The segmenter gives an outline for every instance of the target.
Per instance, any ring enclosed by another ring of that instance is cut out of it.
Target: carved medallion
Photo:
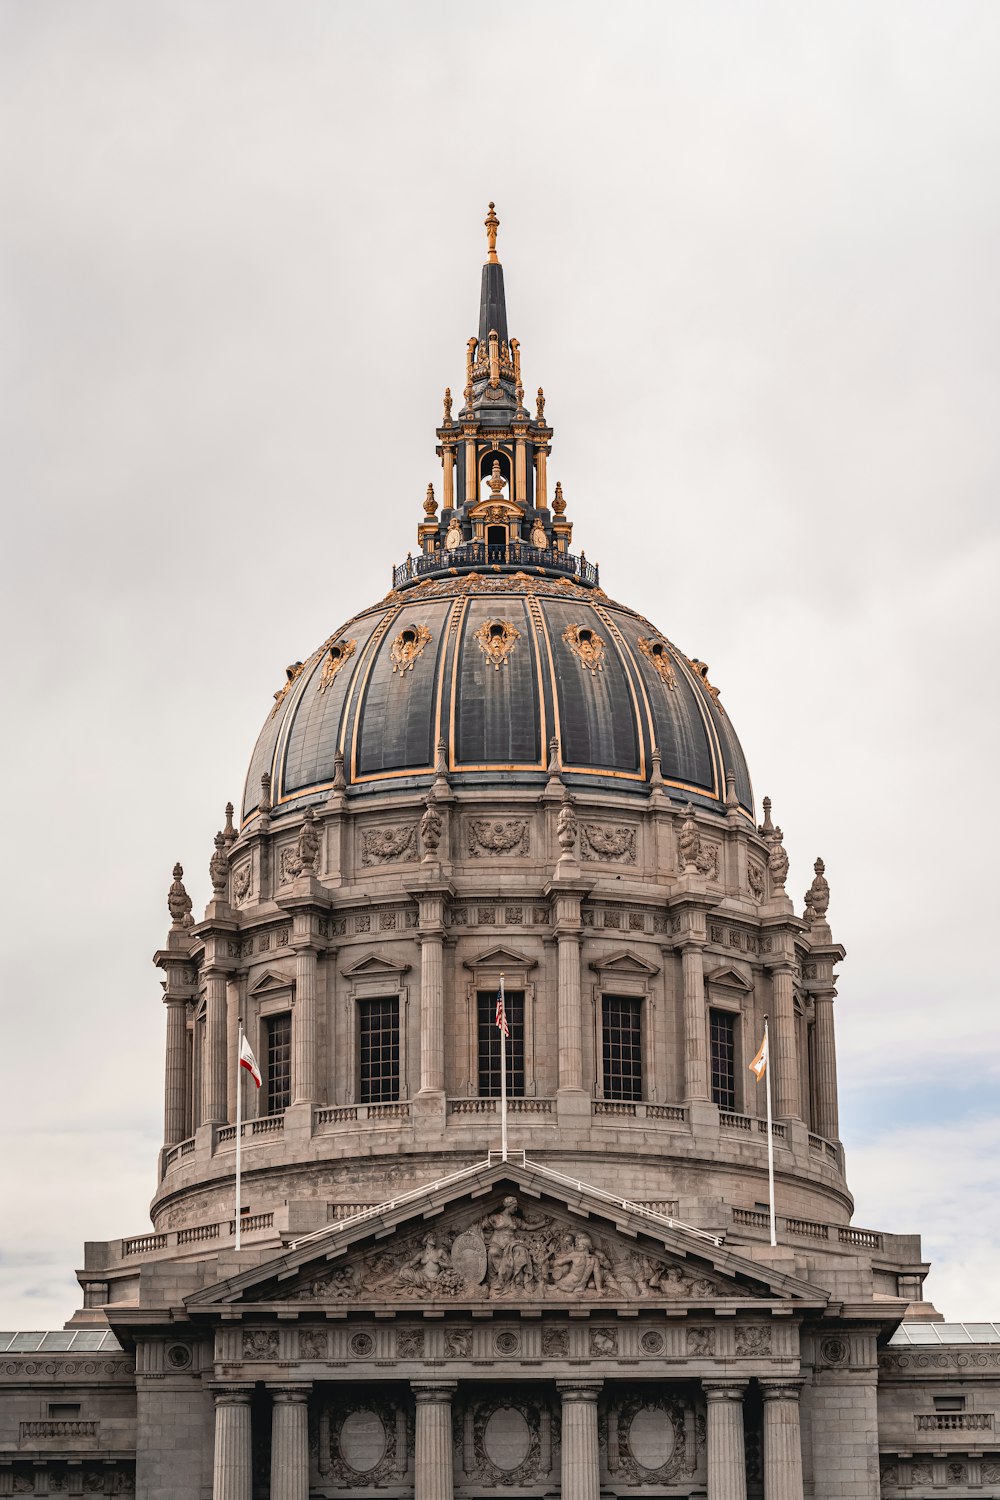
[[[571,625],[563,632],[563,639],[585,667],[592,672],[603,671],[603,657],[606,646],[605,640],[589,627],[580,625]]]
[[[613,1475],[623,1477],[633,1485],[668,1484],[695,1473],[697,1466],[697,1453],[689,1450],[686,1428],[687,1407],[681,1398],[637,1395],[612,1408],[607,1419],[608,1466]]]
[[[771,1355],[771,1330],[767,1325],[751,1324],[736,1328],[735,1337],[735,1352],[738,1357],[752,1357]]]
[[[366,866],[410,859],[416,859],[416,825],[366,830],[362,835],[362,864]]]
[[[247,861],[236,869],[233,874],[233,894],[234,900],[237,905],[243,904],[249,895],[251,882],[251,862]]]
[[[581,829],[584,857],[606,861],[632,864],[636,863],[636,828],[628,826],[611,827],[599,824],[583,823]]]
[[[390,647],[390,658],[392,662],[392,671],[401,675],[412,670],[416,661],[432,638],[429,630],[422,623],[405,627],[394,639]]]
[[[243,1330],[243,1359],[248,1360],[272,1360],[278,1357],[278,1331],[258,1330]]]
[[[474,637],[487,660],[497,670],[506,664],[517,640],[521,639],[521,634],[511,622],[498,620],[486,620],[474,633]]]
[[[651,638],[640,637],[638,641],[639,648],[650,662],[665,685],[672,691],[676,689],[676,675],[668,651],[666,642],[659,638]]]
[[[529,826],[526,820],[472,820],[467,826],[467,846],[470,857],[477,858],[486,855],[527,855],[529,851]]]
[[[495,1406],[483,1405],[476,1407],[473,1420],[473,1451],[478,1473],[488,1484],[508,1487],[528,1483],[538,1477],[540,1454],[540,1424],[538,1408],[514,1399]]]
[[[318,690],[319,694],[324,694],[331,685],[342,668],[353,655],[356,649],[356,640],[347,640],[333,645],[329,648],[323,666]]]
[[[384,1485],[399,1479],[406,1469],[406,1453],[400,1449],[399,1414],[389,1405],[374,1401],[334,1413],[334,1421],[341,1417],[331,1437],[329,1458],[333,1461],[329,1465],[340,1484],[352,1488]],[[319,1456],[321,1473],[327,1466],[327,1454],[321,1452]]]

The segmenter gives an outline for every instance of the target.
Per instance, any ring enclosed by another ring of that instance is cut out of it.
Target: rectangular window
[[[291,1104],[291,1015],[287,1013],[265,1018],[266,1050],[265,1054],[266,1114],[282,1113]]]
[[[964,1396],[934,1396],[933,1401],[935,1412],[964,1412],[966,1404]]]
[[[359,1001],[360,1063],[360,1102],[365,1103],[391,1102],[398,1099],[400,1090],[400,1061],[399,998],[394,996]]]
[[[478,1097],[499,1097],[501,1093],[500,1063],[501,1059],[500,1046],[501,1034],[495,1023],[497,991],[478,991],[477,998],[478,1047]],[[507,1089],[508,1097],[524,1097],[524,1032],[525,1000],[524,991],[505,991],[505,1008],[510,1035],[506,1040]]]
[[[736,1109],[735,1066],[735,1016],[727,1011],[710,1010],[710,1030],[712,1097],[714,1103],[723,1109],[732,1111]]]
[[[81,1414],[81,1404],[68,1402],[48,1403],[48,1419],[67,1420],[79,1418]]]
[[[641,998],[605,994],[602,999],[603,1061],[603,1089],[605,1099],[630,1101],[642,1099]]]

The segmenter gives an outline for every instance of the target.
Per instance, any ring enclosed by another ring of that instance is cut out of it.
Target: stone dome
[[[741,808],[753,816],[751,784],[741,746],[704,664],[687,657],[650,622],[591,586],[510,565],[492,576],[472,571],[458,577],[430,576],[397,590],[338,629],[305,663],[294,663],[258,738],[248,773],[243,804],[244,823],[258,810],[262,776],[268,776],[272,817],[329,793],[338,774],[338,751],[351,796],[431,785],[436,770],[444,770],[452,786],[544,785],[551,766],[569,783],[647,796],[657,750],[665,790],[672,796],[710,807],[725,803],[729,775]]]

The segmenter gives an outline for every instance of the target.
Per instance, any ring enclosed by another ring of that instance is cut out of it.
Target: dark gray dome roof
[[[593,588],[519,572],[492,577],[475,574],[434,579],[392,594],[345,624],[303,664],[294,664],[256,743],[247,778],[243,819],[252,816],[260,800],[261,776],[270,773],[273,816],[331,790],[338,748],[343,753],[349,796],[426,785],[433,779],[438,742],[444,740],[448,779],[452,785],[539,786],[546,781],[551,738],[559,739],[559,764],[565,782],[648,796],[654,747],[659,747],[665,790],[679,800],[724,804],[727,772],[733,772],[739,805],[753,816],[752,790],[742,749],[703,664],[689,660],[646,620]]]

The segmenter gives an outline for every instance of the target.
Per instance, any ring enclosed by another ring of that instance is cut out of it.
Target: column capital
[[[803,1377],[780,1377],[768,1378],[764,1377],[759,1379],[759,1383],[764,1401],[777,1401],[798,1402],[805,1382]]]
[[[722,1380],[703,1380],[700,1384],[708,1402],[741,1402],[746,1392],[748,1385],[748,1381]]]
[[[244,1406],[249,1404],[255,1388],[254,1384],[220,1384],[212,1383],[208,1387],[213,1393],[216,1406],[227,1405]]]
[[[265,1387],[272,1393],[273,1402],[284,1404],[298,1404],[306,1402],[312,1390],[312,1382],[300,1383],[272,1383],[268,1382]]]
[[[425,1381],[413,1380],[409,1384],[415,1400],[419,1404],[450,1404],[458,1386],[458,1381]]]
[[[556,1387],[564,1402],[596,1403],[603,1388],[604,1381],[600,1380],[556,1380]]]

